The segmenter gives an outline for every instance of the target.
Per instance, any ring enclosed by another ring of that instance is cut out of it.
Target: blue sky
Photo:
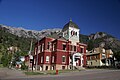
[[[120,39],[120,0],[0,0],[0,24],[4,24],[9,26],[18,27],[22,27],[28,29],[35,30],[39,30],[53,28],[63,28],[63,27],[72,17],[72,21],[79,25],[80,31],[83,34],[89,34],[99,32],[99,31],[106,32]]]

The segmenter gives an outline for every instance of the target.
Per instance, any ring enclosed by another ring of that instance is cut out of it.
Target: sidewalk
[[[0,79],[9,78],[7,79],[14,77],[18,78],[25,77],[27,76],[21,71],[20,71],[13,69],[4,68],[0,68]]]

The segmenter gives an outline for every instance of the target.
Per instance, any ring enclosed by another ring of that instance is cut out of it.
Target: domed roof
[[[79,29],[79,26],[73,22],[72,21],[71,19],[67,24],[66,23],[62,30],[63,31],[67,30],[69,27],[73,27],[74,28]]]

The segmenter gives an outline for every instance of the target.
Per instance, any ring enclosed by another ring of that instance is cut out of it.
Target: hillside
[[[11,52],[8,50],[9,49],[13,47],[13,48],[17,48],[19,50],[19,53],[21,56],[27,55],[29,51],[30,48],[31,41],[33,41],[33,48],[34,48],[34,45],[36,41],[39,39],[40,40],[42,38],[46,36],[50,36],[51,34],[58,33],[61,31],[61,29],[47,29],[47,30],[42,30],[42,31],[27,30],[22,28],[14,28],[15,27],[5,26],[5,25],[0,25],[0,63],[1,63],[1,58],[2,58],[2,56],[4,56],[4,58],[9,58],[11,56],[8,54],[11,53]],[[9,60],[11,60],[11,58],[10,59],[4,59],[5,62],[6,62],[6,60],[7,60],[7,62],[9,62]],[[8,66],[6,64],[8,64],[8,63],[5,64],[5,66]],[[17,53],[13,51],[12,53]],[[33,52],[33,49],[32,49]]]
[[[89,37],[89,41],[93,42],[93,46],[96,47],[101,46],[107,49],[111,49],[115,52],[118,52],[120,49],[120,40],[119,40],[111,35],[104,32],[97,32],[96,34],[92,34],[87,37]],[[88,43],[89,43],[89,42],[88,41]]]
[[[36,43],[37,39],[41,39],[43,37],[48,36],[58,31],[55,29],[49,29],[40,31],[28,30],[21,28],[17,28],[9,27],[4,25],[0,25],[0,64],[1,66],[1,62],[5,67],[9,66],[9,65],[11,61],[13,56],[16,56],[15,60],[14,61],[14,62],[19,61],[19,57],[17,56],[23,56],[27,55],[30,49],[31,40],[32,42],[33,40],[33,45],[32,50],[33,52],[35,41]],[[17,53],[16,51],[17,49]],[[14,66],[14,63],[13,64]]]
[[[51,37],[49,36],[54,36],[55,38],[54,34],[60,34],[61,30],[62,29],[49,29],[38,31],[33,30],[29,30],[21,28],[16,28],[8,26],[2,25],[0,25],[0,58],[6,53],[8,48],[12,46],[17,47],[22,53],[22,55],[24,55],[28,54],[28,52],[30,48],[30,43],[32,39],[33,41],[33,45],[39,38],[39,40],[44,37],[48,36]],[[86,35],[80,34],[80,39],[79,39],[81,43],[84,43],[88,45],[87,49],[90,50],[96,47],[101,46],[107,49],[111,49],[115,52],[116,52],[120,51],[120,40],[119,40],[116,38],[112,36],[111,35],[104,32],[98,32],[94,34]]]
[[[4,25],[0,25],[0,29],[4,30],[9,33],[13,34],[19,37],[29,38],[33,38],[40,39],[46,36],[48,36],[54,33],[58,33],[61,32],[61,29],[53,28],[55,29],[47,29],[39,31],[32,30],[28,30],[21,27],[17,28],[9,26]]]
[[[49,29],[38,31],[33,30],[29,30],[22,28],[16,28],[4,25],[0,25],[0,45],[6,49],[12,46],[18,47],[20,50],[27,52],[29,49],[30,43],[32,39],[33,41],[33,45],[39,38],[39,40],[44,37],[49,36],[55,33],[60,33],[61,31],[61,29]]]
[[[47,29],[39,31],[32,30],[28,30],[23,28],[16,28],[4,25],[0,25],[0,44],[6,45],[9,46],[13,46],[11,45],[15,46],[20,47],[20,49],[24,50],[28,50],[30,48],[26,47],[31,44],[30,43],[31,39],[35,39],[35,38],[40,40],[42,38],[48,36],[54,36],[54,34],[58,34],[60,33],[62,29],[55,29],[57,28],[51,29]],[[116,38],[112,36],[111,35],[104,32],[98,32],[94,34],[86,35],[80,34],[80,42],[87,44],[90,44],[88,43],[93,42],[93,47],[97,47],[101,45],[105,47],[107,49],[109,48],[115,51],[115,52],[120,50],[120,40],[119,40]],[[24,43],[26,44],[23,44]]]
[[[6,50],[4,51],[8,50],[6,49],[12,46],[17,47],[21,50],[25,52],[27,52],[29,50],[29,46],[30,44],[31,38],[29,38],[19,37],[10,33],[9,33],[5,30],[0,28],[0,47],[1,51]],[[4,50],[2,50],[2,49],[3,49]]]

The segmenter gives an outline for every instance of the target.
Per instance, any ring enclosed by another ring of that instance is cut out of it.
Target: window
[[[63,50],[66,50],[66,44],[63,44]]]
[[[36,56],[36,52],[37,48],[35,48],[35,54]]]
[[[42,53],[44,50],[44,42],[42,45]]]
[[[82,60],[82,64],[84,64],[84,60]]]
[[[90,56],[90,61],[92,58],[92,56]]]
[[[65,68],[65,66],[62,66],[62,70],[66,69]]]
[[[92,66],[92,61],[91,64]]]
[[[66,63],[65,62],[66,58],[65,56],[62,56],[62,62]]]
[[[76,32],[72,30],[71,33],[72,36],[77,36],[77,32]]]
[[[80,52],[83,53],[83,48],[81,48]]]
[[[72,52],[72,45],[70,47]]]
[[[41,45],[39,45],[38,48],[38,53],[42,52],[40,51]]]
[[[96,55],[95,58],[96,59],[99,57]]]
[[[46,62],[49,62],[49,56],[46,56]]]
[[[95,60],[96,62],[98,61],[96,60]]]
[[[53,51],[55,51],[56,47],[56,43],[54,43],[53,46]]]
[[[72,37],[74,34],[72,30],[71,33]]]
[[[77,32],[75,34],[77,37]]]
[[[52,63],[54,63],[54,61],[55,57],[53,55],[52,57]]]
[[[105,57],[105,54],[102,54],[102,59],[106,58]]]
[[[74,51],[76,51],[76,46],[74,46]]]
[[[76,46],[72,45],[71,46],[71,51],[76,51],[77,50]]]
[[[108,64],[110,64],[109,60],[107,60]]]
[[[36,64],[36,59],[34,59],[34,64]]]
[[[55,66],[52,66],[52,70],[55,70]]]
[[[41,56],[41,63],[43,63],[43,56]]]
[[[50,42],[48,42],[47,47],[48,50],[50,50]]]
[[[74,47],[75,46],[71,45],[71,51],[74,51]]]
[[[48,66],[46,66],[45,70],[48,70]]]

